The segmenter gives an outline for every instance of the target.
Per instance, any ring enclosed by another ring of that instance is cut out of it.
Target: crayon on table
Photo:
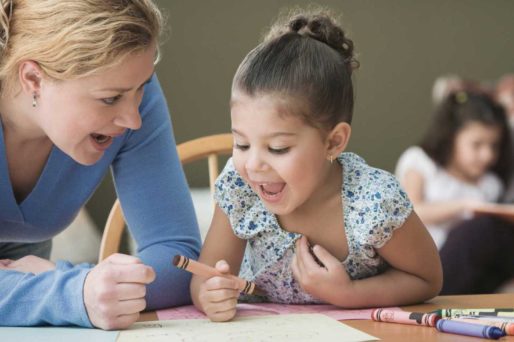
[[[212,267],[201,263],[197,261],[193,260],[181,255],[175,255],[172,262],[176,267],[187,271],[199,276],[208,277],[220,276],[232,279],[236,281],[241,292],[248,294],[254,294],[256,287],[254,283],[243,279],[236,276],[228,274],[224,274]]]
[[[455,321],[443,318],[437,321],[436,325],[436,329],[441,332],[450,333],[469,336],[479,337],[491,339],[498,339],[506,335],[500,328],[492,326],[486,326],[475,324]]]
[[[443,318],[450,317],[467,316],[472,315],[487,316],[510,317],[514,317],[514,308],[474,308],[470,309],[440,309],[432,312],[439,315]]]
[[[445,318],[448,320],[463,322],[474,324],[483,325],[494,326],[500,328],[505,334],[510,336],[514,336],[514,322],[504,321],[498,321],[488,320],[486,316],[482,316],[483,319],[476,317],[472,317],[463,316],[456,318]]]
[[[387,322],[417,325],[429,326],[433,327],[436,323],[441,317],[436,314],[432,313],[427,313],[411,312],[379,308],[372,310],[371,317],[374,321],[383,322]]]

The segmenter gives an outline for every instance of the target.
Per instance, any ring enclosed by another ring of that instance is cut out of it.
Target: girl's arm
[[[216,205],[212,221],[199,257],[199,261],[210,266],[214,266],[220,271],[224,273],[238,274],[246,245],[246,241],[241,239],[234,235],[228,218],[224,212]],[[195,306],[206,314],[212,321],[227,321],[234,317],[236,310],[235,309],[239,295],[238,287],[236,282],[230,279],[222,277],[214,277],[207,279],[194,274],[190,286],[192,299]]]
[[[297,251],[298,255],[293,265],[293,269],[303,288],[312,295],[332,304],[347,308],[374,307],[403,305],[421,302],[437,295],[442,287],[442,269],[438,253],[433,241],[415,212],[412,212],[401,228],[395,230],[391,239],[377,251],[391,267],[379,275],[359,280],[350,280],[341,262],[320,246],[314,246],[313,251],[325,267],[318,266],[310,254],[305,240],[300,241]]]
[[[425,178],[421,173],[415,170],[408,170],[402,178],[400,182],[407,193],[422,221],[427,224],[438,224],[447,222],[460,217],[466,212],[472,212],[475,208],[479,207],[481,203],[477,201],[464,199],[433,202],[429,203],[425,201],[423,187],[424,189]]]

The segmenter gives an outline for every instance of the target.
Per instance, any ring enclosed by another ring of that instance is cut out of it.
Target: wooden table
[[[381,339],[382,341],[409,342],[433,341],[444,342],[454,342],[493,341],[490,340],[438,332],[435,328],[390,323],[376,322],[369,320],[346,320],[341,322]],[[507,294],[475,295],[447,296],[439,296],[423,304],[402,307],[405,311],[427,312],[443,308],[473,308],[504,307],[514,307],[514,293]],[[156,312],[146,312],[141,315],[140,321],[157,320]],[[498,340],[504,342],[514,342],[514,336],[509,336]]]

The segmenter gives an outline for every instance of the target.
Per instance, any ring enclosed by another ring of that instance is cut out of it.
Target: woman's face
[[[501,131],[500,127],[493,125],[488,125],[478,122],[469,122],[462,128],[457,133],[454,143],[453,159],[451,163],[451,167],[469,181],[476,181],[487,172],[497,162],[499,151],[499,147],[501,136]]]
[[[77,162],[84,165],[90,165],[95,163],[103,156],[104,152],[112,143],[113,138],[124,133],[126,129],[139,129],[141,125],[141,117],[138,109],[142,99],[144,85],[151,77],[154,71],[155,46],[144,51],[126,56],[120,63],[91,76],[71,80],[57,81],[42,79],[37,101],[36,120],[38,124],[52,142],[60,149]]]

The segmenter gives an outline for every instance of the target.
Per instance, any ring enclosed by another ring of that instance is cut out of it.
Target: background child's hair
[[[467,123],[476,122],[489,126],[496,126],[500,128],[501,133],[498,149],[498,159],[495,165],[490,170],[495,173],[506,183],[510,177],[511,165],[512,161],[511,156],[511,144],[510,131],[505,112],[502,106],[498,104],[488,95],[478,93],[458,91],[449,95],[436,109],[431,123],[420,145],[427,154],[440,166],[445,167],[450,163],[452,156],[456,136],[459,130],[463,128]]]
[[[18,66],[23,60],[35,60],[47,76],[56,80],[64,80],[87,76],[101,69],[115,65],[127,54],[142,51],[158,40],[163,24],[163,18],[157,6],[150,0],[35,0],[0,0],[0,79],[2,92],[17,88]]]
[[[240,90],[251,96],[261,93],[275,94],[303,101],[302,105],[307,105],[296,111],[308,124],[321,129],[330,129],[342,121],[351,123],[353,108],[353,87],[351,78],[352,72],[359,65],[354,56],[353,43],[329,13],[322,9],[312,9],[308,11],[295,10],[279,18],[272,27],[262,43],[249,53],[238,68],[233,81],[233,90]]]

